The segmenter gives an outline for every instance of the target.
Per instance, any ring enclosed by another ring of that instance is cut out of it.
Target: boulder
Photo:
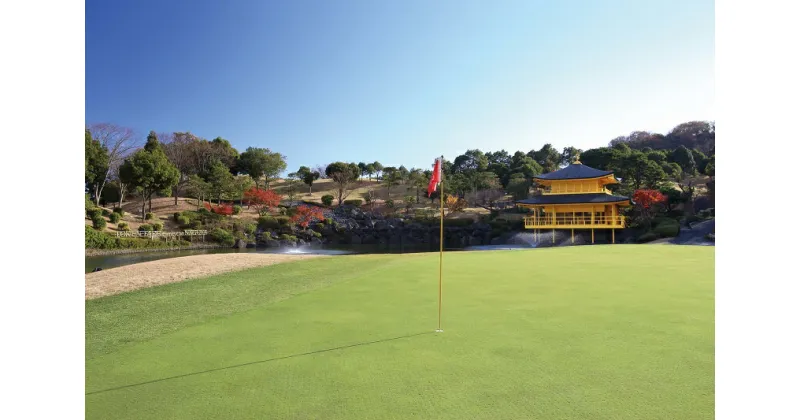
[[[243,249],[247,247],[247,242],[242,239],[237,239],[234,244],[233,246],[234,248]]]
[[[270,248],[279,248],[281,245],[282,244],[278,241],[273,239],[270,239],[265,241],[265,245]]]

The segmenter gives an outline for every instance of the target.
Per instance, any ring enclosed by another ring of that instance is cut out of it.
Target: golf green
[[[714,415],[714,247],[659,245],[609,245],[506,251],[456,252],[444,254],[443,332],[437,334],[438,254],[340,256],[288,263],[153,288],[86,302],[86,418],[97,419],[668,419],[712,419]]]

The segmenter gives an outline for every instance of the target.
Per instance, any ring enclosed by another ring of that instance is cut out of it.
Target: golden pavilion
[[[524,219],[525,229],[533,229],[537,241],[543,230],[552,230],[552,240],[555,244],[556,230],[570,230],[573,244],[575,240],[575,230],[591,230],[591,242],[595,243],[595,229],[611,230],[611,242],[615,243],[615,231],[625,228],[624,216],[620,215],[620,208],[630,206],[633,202],[627,197],[614,195],[605,187],[610,184],[616,184],[620,181],[615,178],[612,171],[604,171],[589,167],[577,160],[571,164],[561,169],[533,177],[538,193],[527,199],[517,201],[515,205],[533,210],[533,215]]]

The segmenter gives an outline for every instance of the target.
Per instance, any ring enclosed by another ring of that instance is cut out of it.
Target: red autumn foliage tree
[[[278,206],[281,200],[281,196],[272,190],[262,190],[255,187],[248,189],[244,194],[244,199],[248,204],[248,206],[254,207],[261,217],[268,214],[271,209]]]
[[[214,213],[226,216],[232,215],[234,211],[232,205],[228,204],[221,204],[217,206],[213,206],[208,203],[204,203],[205,208],[210,211]]]
[[[296,224],[306,229],[312,221],[318,221],[323,220],[324,216],[322,210],[314,206],[301,205],[296,208],[296,212],[292,217],[292,221]]]
[[[655,214],[663,203],[667,202],[667,197],[658,190],[646,189],[640,189],[635,191],[632,197],[639,214],[642,219],[649,224]]]

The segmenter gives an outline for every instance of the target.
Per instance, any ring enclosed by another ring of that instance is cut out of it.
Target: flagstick
[[[441,325],[442,297],[442,273],[443,251],[443,229],[444,207],[444,200],[443,167],[443,155],[440,164],[440,181],[441,185],[440,198],[440,251],[439,278],[439,309],[438,328],[435,332],[443,332]]]

